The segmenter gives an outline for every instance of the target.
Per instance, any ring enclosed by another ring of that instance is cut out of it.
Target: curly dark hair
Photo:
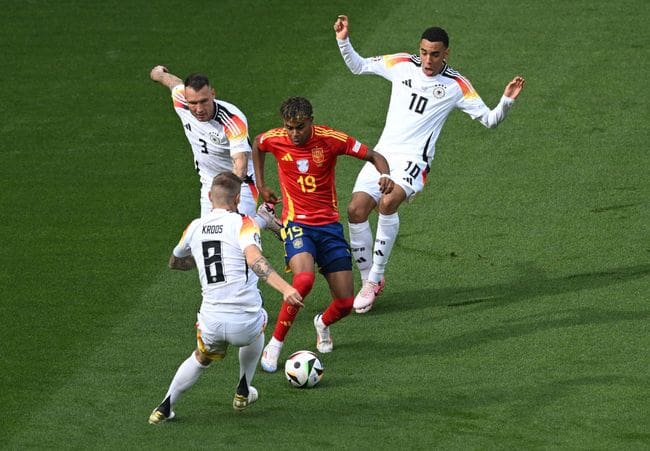
[[[290,97],[283,102],[280,108],[280,114],[284,120],[299,120],[312,118],[313,114],[313,109],[311,104],[305,97]]]

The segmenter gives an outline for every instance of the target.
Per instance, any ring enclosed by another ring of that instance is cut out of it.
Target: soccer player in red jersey
[[[350,249],[340,223],[335,182],[335,167],[338,155],[347,155],[371,162],[378,171],[377,182],[380,192],[388,194],[395,185],[389,175],[389,167],[385,158],[347,134],[325,126],[313,124],[313,109],[309,101],[302,97],[291,97],[283,102],[280,109],[284,127],[269,130],[257,136],[254,142],[252,153],[258,190],[265,202],[277,203],[278,198],[272,189],[265,184],[264,164],[266,153],[271,153],[276,158],[283,202],[282,216],[286,263],[293,273],[293,285],[304,299],[312,288],[315,280],[315,263],[326,279],[330,288],[332,301],[324,312],[316,315],[313,322],[317,333],[317,350],[322,353],[332,352],[333,346],[329,326],[351,313],[354,297],[354,290]],[[278,358],[286,336],[299,310],[296,306],[284,302],[281,307],[272,337],[263,352],[261,363],[262,369],[268,372],[276,371]]]

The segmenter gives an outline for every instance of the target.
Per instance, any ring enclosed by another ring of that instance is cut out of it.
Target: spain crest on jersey
[[[312,149],[312,158],[315,164],[320,165],[325,161],[325,154],[323,149],[319,147],[316,147]]]
[[[296,161],[297,168],[299,172],[304,173],[306,173],[309,169],[309,160],[305,159],[301,159]]]

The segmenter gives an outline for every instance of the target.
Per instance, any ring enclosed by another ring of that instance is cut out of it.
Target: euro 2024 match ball
[[[285,376],[292,386],[300,388],[311,388],[318,384],[322,378],[324,369],[323,365],[316,354],[310,351],[303,350],[292,353],[285,363]]]

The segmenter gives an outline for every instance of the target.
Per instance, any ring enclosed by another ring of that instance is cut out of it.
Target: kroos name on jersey
[[[211,234],[222,233],[223,231],[223,225],[204,225],[202,228],[202,233],[207,234]]]

